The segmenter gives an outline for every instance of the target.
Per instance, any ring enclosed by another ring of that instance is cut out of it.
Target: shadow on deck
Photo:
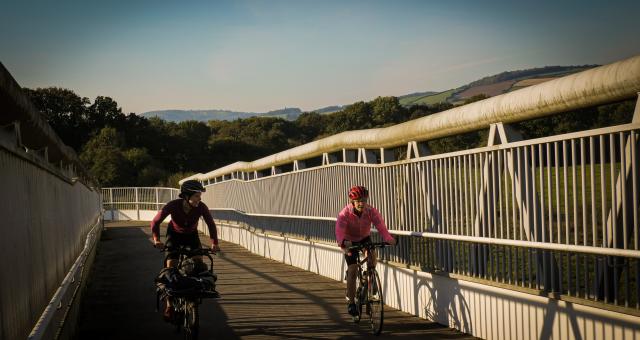
[[[221,241],[222,255],[214,258],[214,268],[219,277],[217,288],[224,298],[217,300],[205,300],[201,307],[201,339],[355,339],[372,337],[364,319],[359,325],[353,323],[347,314],[344,298],[344,284],[300,269],[252,254],[238,245]],[[155,287],[153,281],[163,261],[163,255],[151,246],[148,223],[128,222],[107,224],[101,240],[87,290],[84,296],[77,339],[180,339],[183,334],[176,334],[172,326],[163,322],[160,313],[155,313]],[[469,339],[473,337],[385,306],[385,326],[379,339],[413,338],[430,339]],[[203,244],[208,244],[208,240],[203,236]]]

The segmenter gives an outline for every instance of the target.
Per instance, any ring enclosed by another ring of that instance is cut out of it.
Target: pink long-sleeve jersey
[[[338,245],[342,247],[343,241],[346,240],[354,242],[360,241],[371,234],[371,225],[373,224],[379,232],[385,242],[390,242],[393,238],[389,232],[381,215],[377,209],[369,205],[366,204],[361,216],[355,215],[353,204],[347,204],[338,215],[336,223],[336,238]]]

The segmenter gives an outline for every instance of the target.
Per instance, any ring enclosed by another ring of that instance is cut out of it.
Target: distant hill
[[[335,112],[340,111],[346,107],[344,106],[329,106],[327,107],[315,110],[313,112],[321,114],[327,114]]]
[[[423,94],[418,93],[399,97],[400,102],[403,106],[424,105],[432,105],[437,103],[446,102],[454,104],[461,104],[467,99],[476,95],[484,94],[490,97],[513,91],[518,89],[537,84],[560,77],[592,68],[600,65],[583,65],[581,66],[551,66],[521,70],[504,72],[494,75],[482,78],[478,80],[454,89],[436,93],[432,92]]]
[[[415,105],[431,105],[444,102],[455,104],[461,104],[467,99],[477,95],[483,94],[491,97],[540,83],[595,67],[600,65],[583,65],[581,66],[548,66],[523,70],[509,71],[486,77],[480,79],[454,89],[440,92],[429,91],[412,93],[398,97],[400,104],[407,107]],[[286,108],[262,113],[248,112],[241,112],[225,110],[165,110],[145,112],[140,115],[147,117],[158,117],[167,121],[178,122],[188,120],[204,121],[215,120],[232,120],[253,117],[277,117],[289,120],[295,120],[303,112],[298,108]],[[321,114],[329,114],[344,109],[347,105],[341,106],[337,105],[322,108],[312,111]]]
[[[406,105],[411,103],[420,98],[432,95],[437,93],[438,92],[429,91],[427,92],[417,92],[406,95],[399,96],[398,98],[401,105]]]
[[[263,113],[230,111],[226,110],[161,110],[142,113],[141,116],[148,118],[157,117],[167,121],[177,122],[189,120],[201,121],[205,122],[211,120],[229,120],[242,119],[256,116],[265,117],[276,117],[291,120],[295,120],[303,112],[298,108],[283,108],[285,109],[271,111]]]

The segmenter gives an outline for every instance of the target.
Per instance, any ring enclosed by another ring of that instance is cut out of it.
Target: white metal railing
[[[4,259],[17,261],[6,274],[0,275],[0,339],[25,339],[49,303],[50,298],[64,281],[68,271],[77,268],[73,265],[82,253],[85,238],[101,215],[100,195],[94,188],[74,177],[72,171],[65,171],[47,162],[47,157],[35,157],[11,139],[5,139],[0,136],[0,187],[4,188],[1,198],[0,214],[8,227],[3,229],[0,245]],[[63,305],[47,312],[55,314],[53,318],[43,318],[38,326],[51,339],[56,333],[73,334],[74,327],[68,327],[75,324],[82,288],[86,281],[77,277],[76,285],[80,293],[67,295]]]
[[[309,226],[318,226],[317,217],[334,218],[345,203],[345,190],[355,183],[366,185],[371,191],[370,203],[379,209],[396,235],[412,235],[397,250],[389,250],[387,256],[393,261],[435,270],[444,271],[630,307],[638,308],[640,259],[638,208],[638,147],[640,124],[630,124],[532,140],[509,142],[504,125],[493,125],[491,134],[501,135],[505,142],[481,148],[384,164],[339,163],[251,180],[229,180],[209,185],[204,198],[220,217],[224,213],[217,208],[232,208],[248,213],[242,220],[251,225],[305,235],[302,228],[287,229],[282,223],[269,223],[263,218],[278,219],[307,216]],[[334,236],[331,224],[324,223],[320,233],[314,228],[311,237],[330,242]]]
[[[370,203],[381,211],[391,229],[402,239],[400,247],[383,250],[387,259],[431,271],[451,273],[593,301],[606,306],[623,307],[637,314],[640,309],[640,278],[639,165],[640,105],[636,104],[633,121],[629,124],[536,139],[526,140],[510,126],[503,124],[634,97],[640,89],[640,55],[624,61],[560,79],[548,84],[475,103],[389,128],[346,133],[276,154],[251,163],[239,163],[190,177],[209,185],[203,199],[224,219],[239,221],[249,226],[329,242],[334,238],[332,224],[317,218],[334,218],[346,202],[346,189],[355,184],[366,185],[371,191]],[[490,127],[487,147],[430,156],[423,141],[470,130],[469,126]],[[407,160],[395,160],[385,148],[407,142]],[[304,169],[304,159],[322,155],[322,165]],[[281,165],[291,161],[290,171],[282,173]],[[609,89],[605,91],[590,91],[596,88]]]
[[[177,198],[179,193],[179,189],[158,187],[115,187],[111,188],[102,188],[102,194],[103,208],[110,213],[113,219],[114,211],[131,211],[135,212],[137,221],[141,219],[140,211],[157,211],[167,202]]]

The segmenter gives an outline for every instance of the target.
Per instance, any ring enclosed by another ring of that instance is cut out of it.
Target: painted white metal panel
[[[0,237],[0,258],[5,260],[10,269],[6,274],[0,275],[0,339],[25,339],[82,250],[88,232],[100,216],[101,208],[99,193],[80,182],[62,177],[60,173],[49,171],[51,165],[41,164],[4,145],[0,145],[0,187],[2,187],[0,211],[3,220],[2,237]]]

